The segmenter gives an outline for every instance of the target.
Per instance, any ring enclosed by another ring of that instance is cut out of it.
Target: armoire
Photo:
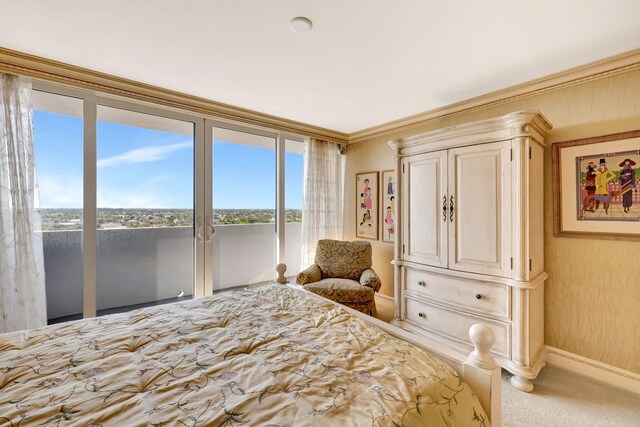
[[[473,349],[467,332],[473,323],[489,324],[497,336],[492,355],[502,367],[512,373],[511,384],[519,390],[530,391],[546,357],[544,341],[544,283],[547,277],[544,267],[544,209],[543,160],[546,135],[552,126],[539,111],[520,111],[496,118],[444,128],[388,142],[395,151],[397,237],[394,250],[395,324],[464,352]]]

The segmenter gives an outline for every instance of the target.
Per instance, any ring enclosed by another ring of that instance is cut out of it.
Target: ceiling
[[[98,1],[76,0],[0,0],[0,46],[245,108],[348,133],[494,91],[640,47],[640,0],[547,0],[529,1],[497,0],[243,0],[120,0]],[[293,16],[308,16],[315,25],[309,34],[294,34],[287,25]]]

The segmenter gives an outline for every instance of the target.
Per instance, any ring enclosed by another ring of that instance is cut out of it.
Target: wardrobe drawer
[[[405,289],[417,295],[430,299],[461,309],[468,310],[476,314],[506,320],[510,320],[510,287],[506,285],[488,282],[484,282],[450,276],[446,276],[405,267]]]
[[[409,297],[405,297],[406,317],[405,322],[421,328],[425,330],[456,341],[472,345],[469,336],[469,330],[472,325],[476,323],[482,323],[486,324],[492,328],[496,337],[496,341],[492,349],[493,353],[509,358],[510,356],[510,324],[486,319],[436,306],[425,302],[415,300]]]

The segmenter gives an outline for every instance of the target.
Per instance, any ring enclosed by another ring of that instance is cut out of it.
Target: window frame
[[[306,142],[306,138],[301,135],[195,113],[158,104],[105,94],[96,91],[81,89],[37,79],[32,79],[32,90],[81,99],[83,103],[83,231],[82,237],[83,255],[83,318],[95,317],[97,313],[97,109],[98,105],[194,123],[194,163],[194,231],[198,225],[195,220],[199,216],[205,218],[212,213],[212,164],[206,160],[213,154],[213,127],[222,128],[274,138],[276,157],[276,198],[275,202],[276,222],[275,226],[276,238],[276,258],[274,268],[274,279],[276,265],[285,261],[285,163],[286,141]],[[213,294],[212,261],[206,256],[213,253],[213,242],[194,237],[195,252],[194,271],[194,299]]]

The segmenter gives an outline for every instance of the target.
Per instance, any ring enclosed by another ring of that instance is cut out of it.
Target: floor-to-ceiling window
[[[192,114],[100,96],[94,93],[35,82],[34,111],[36,155],[44,230],[46,281],[50,322],[61,321],[128,310],[134,308],[206,295],[214,291],[273,280],[277,261],[288,263],[288,276],[299,271],[303,139],[299,136],[207,119]]]
[[[213,289],[216,290],[268,281],[274,277],[276,241],[276,139],[273,137],[215,126],[212,133],[212,215],[208,232],[212,234],[212,261]]]
[[[105,314],[153,304],[171,302],[192,297],[194,290],[195,247],[194,242],[194,182],[195,132],[194,123],[100,105],[97,110],[97,314]]]
[[[83,226],[83,100],[78,98],[34,90],[33,95],[34,147],[37,177],[39,186],[39,211],[42,219],[43,241],[47,303],[47,314],[50,322],[54,322],[81,317],[83,309],[83,257],[82,248]]]
[[[301,271],[301,231],[303,191],[304,154],[305,146],[304,142],[285,139],[285,217],[286,223],[285,242],[286,260],[287,268],[286,275],[291,276],[295,275]]]

